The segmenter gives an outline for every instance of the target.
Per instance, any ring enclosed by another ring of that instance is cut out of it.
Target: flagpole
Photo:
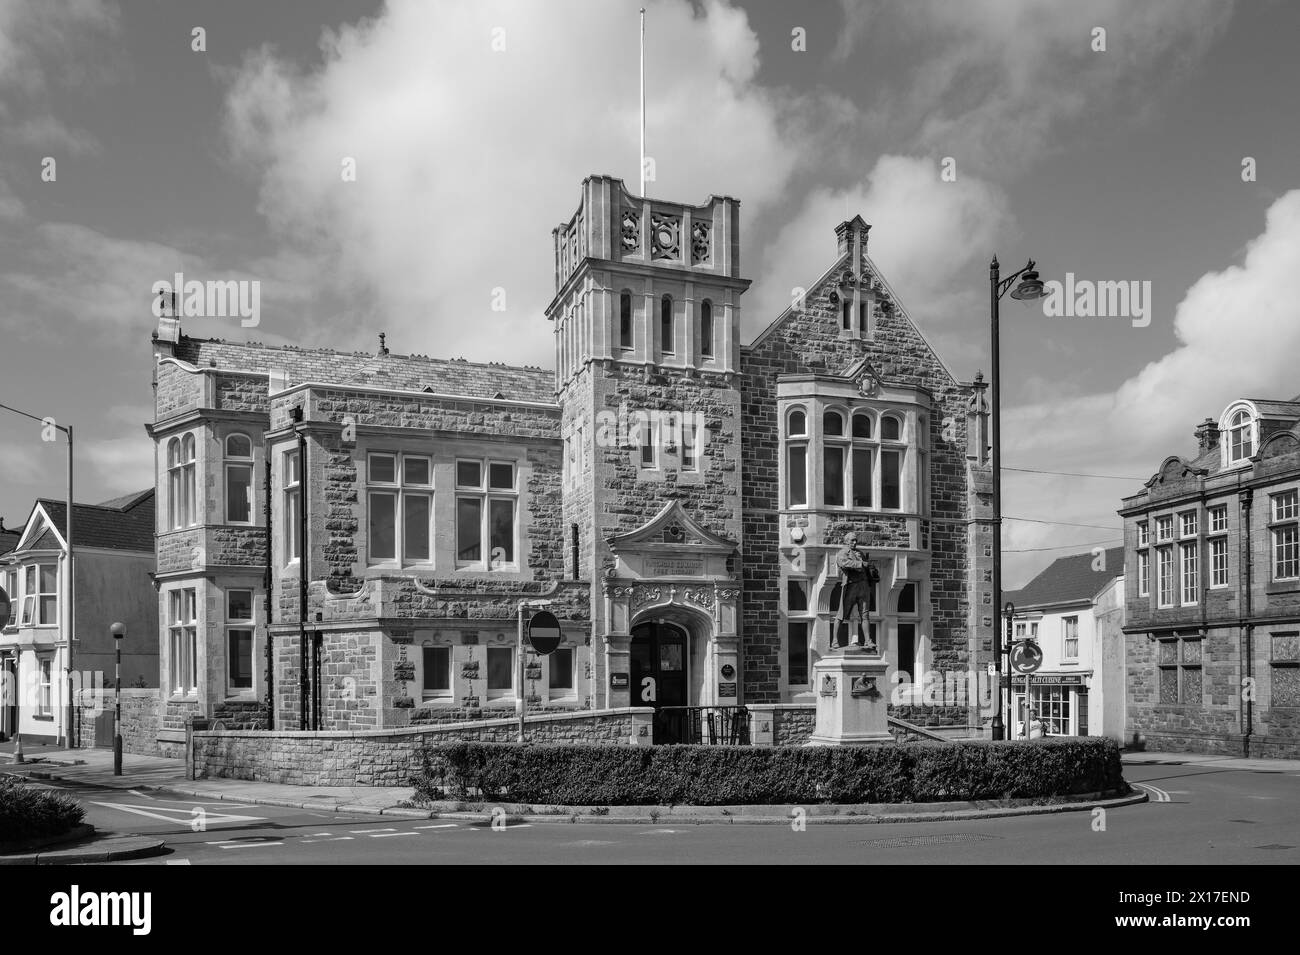
[[[644,197],[646,192],[645,171],[645,62],[644,49],[645,27],[645,9],[641,7],[640,12],[640,191],[639,195]]]

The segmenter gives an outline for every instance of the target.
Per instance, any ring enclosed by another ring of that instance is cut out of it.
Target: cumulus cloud
[[[550,230],[574,212],[583,176],[593,173],[621,174],[632,192],[638,189],[638,25],[636,6],[622,3],[402,2],[390,3],[382,16],[323,35],[321,68],[305,73],[266,48],[247,58],[233,79],[227,101],[227,126],[234,152],[262,175],[261,208],[279,235],[318,256],[320,274],[353,306],[387,325],[394,349],[549,362],[553,348],[542,310],[554,292]],[[780,193],[798,162],[801,148],[780,124],[786,104],[754,84],[759,44],[743,12],[713,0],[696,9],[682,0],[651,4],[647,37],[647,151],[657,167],[650,195],[704,202],[710,192],[743,197],[747,222]],[[342,181],[343,160],[356,160],[356,181]],[[505,290],[506,312],[491,309],[497,288]]]
[[[1268,210],[1263,232],[1248,244],[1241,262],[1204,275],[1190,287],[1176,309],[1174,324],[1177,345],[1171,352],[1148,364],[1113,391],[1053,397],[1004,411],[1004,461],[1037,462],[1054,470],[1135,476],[1134,482],[1009,476],[1004,494],[1025,515],[1050,515],[1064,521],[1100,522],[1097,515],[1114,514],[1122,495],[1134,493],[1167,455],[1196,456],[1193,429],[1205,417],[1216,419],[1231,401],[1240,397],[1288,399],[1300,392],[1295,356],[1300,352],[1300,303],[1291,291],[1292,278],[1300,271],[1300,190],[1296,189],[1277,199]],[[1008,546],[1045,546],[1056,532],[1044,526],[1012,525]],[[1077,539],[1105,539],[1107,533],[1080,529]]]

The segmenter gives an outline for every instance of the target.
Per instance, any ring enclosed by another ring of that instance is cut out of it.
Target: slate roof
[[[424,391],[470,397],[511,399],[550,403],[555,401],[555,372],[533,366],[514,366],[492,362],[471,362],[464,359],[440,359],[419,355],[348,353],[326,348],[312,349],[198,338],[181,335],[174,349],[175,358],[198,367],[215,367],[231,371],[284,374],[286,386],[310,382],[350,384],[399,390]]]
[[[1018,591],[1004,595],[1004,603],[1010,599],[1019,610],[1048,605],[1091,600],[1114,578],[1124,573],[1124,548],[1117,547],[1105,549],[1104,570],[1094,570],[1093,565],[1096,559],[1092,552],[1060,557]]]
[[[118,550],[154,552],[155,514],[155,491],[151,488],[117,498],[99,505],[75,504],[74,545]],[[62,535],[66,527],[66,501],[39,499],[39,503]],[[57,546],[48,531],[34,546]]]
[[[4,521],[0,520],[0,555],[10,552],[17,544],[21,536],[21,529],[12,529],[2,527]]]

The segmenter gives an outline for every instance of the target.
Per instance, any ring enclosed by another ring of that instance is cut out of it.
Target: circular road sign
[[[541,655],[547,655],[555,650],[560,643],[561,635],[559,622],[553,613],[544,610],[537,613],[530,618],[526,632],[527,642],[533,651]]]
[[[1030,674],[1036,671],[1041,667],[1043,660],[1043,652],[1037,644],[1029,640],[1024,640],[1014,644],[1010,653],[1010,665],[1013,670],[1022,674]]]

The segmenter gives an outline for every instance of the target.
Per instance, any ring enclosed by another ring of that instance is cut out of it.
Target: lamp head
[[[1016,286],[1011,292],[1011,297],[1018,300],[1027,301],[1041,298],[1045,295],[1044,284],[1039,277],[1039,273],[1034,269],[1035,263],[1031,259]]]
[[[120,640],[125,637],[126,629],[125,625],[120,622],[114,622],[110,628],[110,632],[115,640]]]

